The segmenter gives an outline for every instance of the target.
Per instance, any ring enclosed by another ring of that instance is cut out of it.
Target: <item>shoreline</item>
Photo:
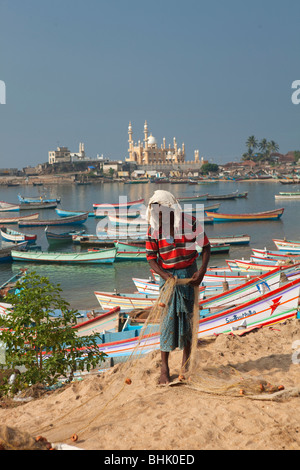
[[[65,174],[49,175],[44,175],[27,177],[23,176],[17,176],[13,177],[3,176],[0,177],[0,186],[6,186],[8,185],[12,187],[25,186],[65,184],[67,183],[76,185],[77,183],[75,180],[75,175],[71,173],[63,173]],[[203,185],[208,184],[212,184],[220,182],[225,183],[275,183],[280,183],[280,180],[271,178],[267,179],[251,179],[237,180],[239,181],[225,179],[209,180],[198,180],[199,186],[201,186],[201,182],[203,182]],[[102,177],[94,177],[88,180],[88,184],[118,183],[124,184],[124,181],[117,178],[112,180],[108,178]]]

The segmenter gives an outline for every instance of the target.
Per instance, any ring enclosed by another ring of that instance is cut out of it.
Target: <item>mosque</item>
[[[190,162],[186,162],[185,146],[183,142],[181,148],[179,148],[175,136],[173,139],[173,144],[172,148],[170,143],[167,148],[165,138],[163,138],[163,142],[159,148],[157,141],[151,132],[149,136],[147,120],[145,121],[144,128],[144,138],[142,143],[139,139],[138,143],[133,142],[133,134],[131,122],[129,123],[128,132],[129,140],[128,138],[129,147],[128,152],[130,157],[126,158],[126,162],[133,162],[139,165],[155,165],[162,164],[166,165],[181,164],[196,164],[200,166],[202,162],[199,159],[199,151],[195,149],[195,154],[194,161]]]

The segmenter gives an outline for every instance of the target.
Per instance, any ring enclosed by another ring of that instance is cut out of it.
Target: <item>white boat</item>
[[[300,255],[300,241],[291,241],[285,240],[273,239],[273,241],[276,246],[278,250],[287,252],[292,253],[299,253]]]
[[[21,206],[10,203],[9,203],[2,201],[0,201],[0,212],[16,212],[20,210],[20,207]]]
[[[119,331],[120,315],[120,307],[115,307],[106,312],[101,314],[87,320],[79,323],[73,327],[79,337],[84,336],[89,336],[95,334],[103,333],[105,331]]]

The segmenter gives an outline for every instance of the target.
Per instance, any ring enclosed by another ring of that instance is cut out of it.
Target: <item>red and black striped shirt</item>
[[[161,233],[153,233],[152,235],[149,227],[148,232],[148,238],[146,241],[146,256],[148,261],[155,259],[163,269],[181,269],[192,265],[198,256],[198,252],[196,248],[196,244],[203,247],[209,244],[209,241],[205,233],[201,224],[197,222],[195,217],[188,216],[184,215],[184,223],[182,224],[184,228],[180,234],[173,239],[164,238]]]

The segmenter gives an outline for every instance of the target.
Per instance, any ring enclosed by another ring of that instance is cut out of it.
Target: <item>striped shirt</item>
[[[181,269],[192,265],[198,256],[198,252],[196,248],[196,244],[202,247],[209,245],[209,241],[205,233],[201,224],[193,217],[184,215],[184,231],[174,239],[169,239],[165,238],[157,232],[150,235],[150,227],[148,230],[148,237],[146,241],[146,256],[148,261],[152,260],[156,260],[162,269]]]

